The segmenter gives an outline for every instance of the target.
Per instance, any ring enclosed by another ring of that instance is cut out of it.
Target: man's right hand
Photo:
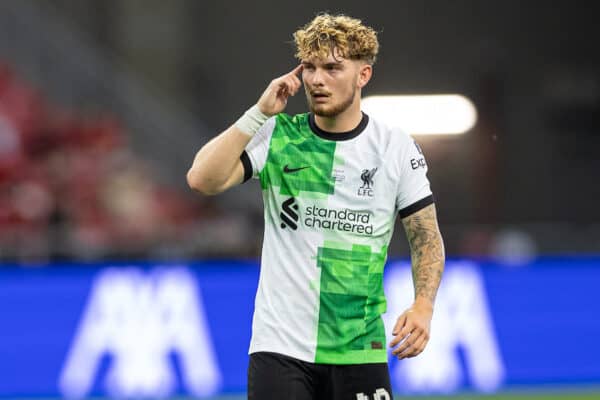
[[[269,117],[277,114],[283,111],[286,107],[288,98],[295,95],[302,85],[300,80],[297,75],[302,71],[302,66],[301,64],[288,73],[271,81],[271,82],[258,101],[257,104],[261,112]]]
[[[234,124],[219,135],[211,140],[198,151],[187,175],[187,182],[191,188],[206,195],[221,193],[231,187],[242,182],[244,177],[244,168],[240,160],[240,156],[250,140],[251,135],[242,131]],[[259,99],[257,106],[262,113],[270,117],[279,113],[285,109],[289,96],[295,95],[302,85],[298,75],[302,69],[302,64],[286,74],[273,80]]]

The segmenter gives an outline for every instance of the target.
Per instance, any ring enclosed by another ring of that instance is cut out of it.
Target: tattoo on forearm
[[[442,240],[437,223],[435,205],[432,204],[404,219],[403,223],[409,243],[411,251],[412,271],[416,297],[423,296],[429,299],[433,303],[440,283],[442,274],[444,267],[444,249]]]

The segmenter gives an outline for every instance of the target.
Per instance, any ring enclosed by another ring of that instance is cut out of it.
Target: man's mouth
[[[329,94],[322,92],[312,92],[311,95],[315,100],[323,100],[328,98],[329,96]]]
[[[316,98],[323,97],[329,97],[329,94],[325,92],[312,92],[309,94],[313,97],[318,97]]]

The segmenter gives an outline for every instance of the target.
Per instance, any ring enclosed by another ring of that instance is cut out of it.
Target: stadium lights
[[[457,94],[438,94],[436,95],[402,95],[368,96],[362,100],[362,109],[371,116],[382,121],[390,126],[401,128],[408,133],[418,135],[463,134],[473,127],[477,119],[476,108],[468,98]]]

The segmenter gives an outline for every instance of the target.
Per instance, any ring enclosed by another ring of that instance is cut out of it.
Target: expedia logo
[[[426,168],[427,166],[424,157],[419,157],[421,158],[412,158],[410,161],[411,167],[414,171],[415,170],[419,168]],[[420,155],[423,155],[423,151],[419,145],[415,140],[414,144],[417,150]]]
[[[281,228],[289,227],[293,230],[297,230],[297,223],[299,219],[299,215],[297,211],[299,206],[295,202],[295,198],[291,197],[282,203],[282,211],[280,212],[280,216],[282,221]]]

